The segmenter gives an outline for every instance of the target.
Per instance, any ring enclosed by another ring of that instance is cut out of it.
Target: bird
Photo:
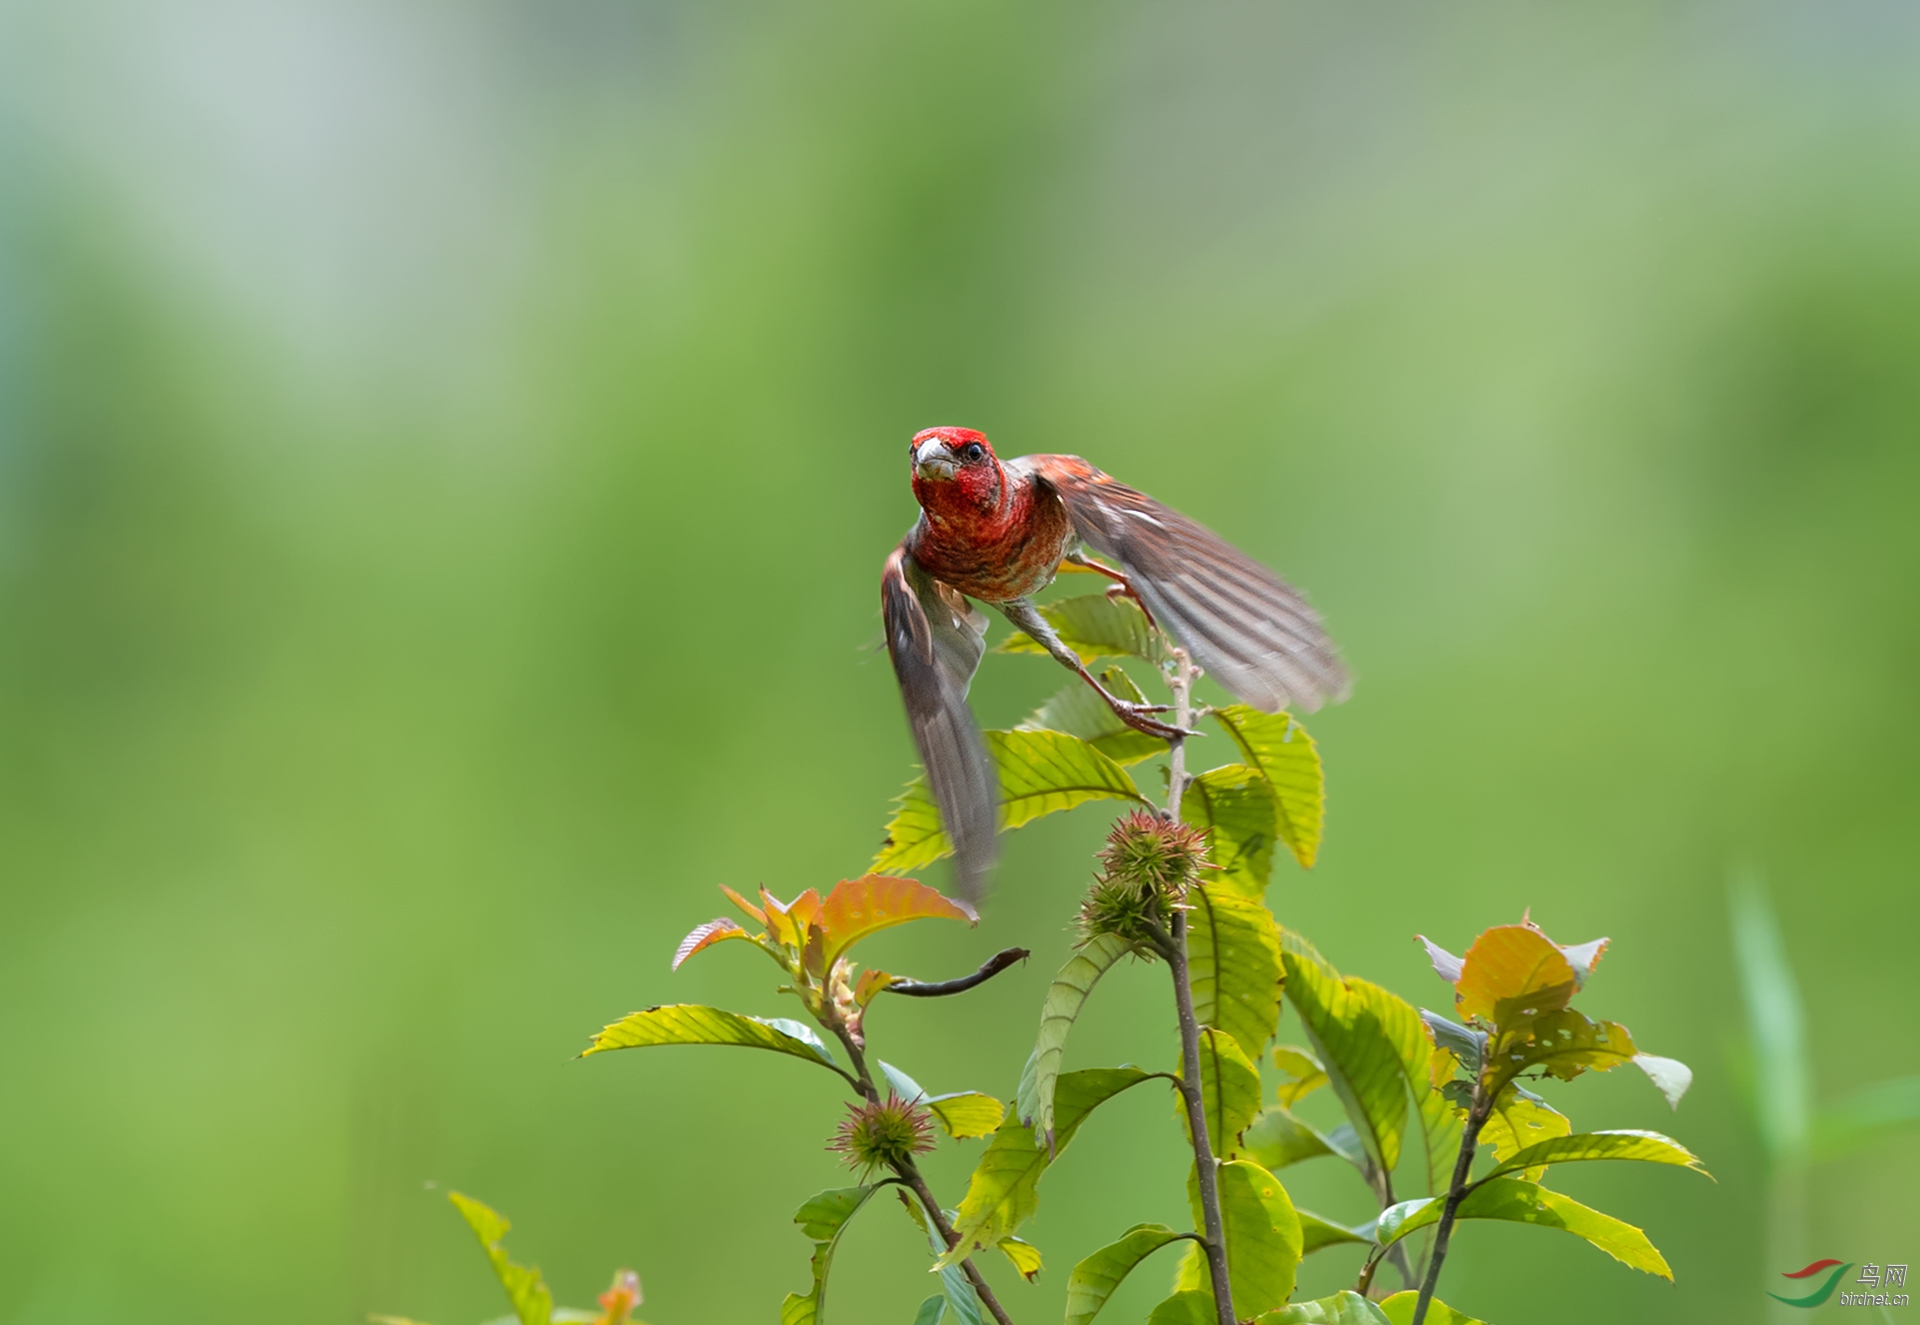
[[[963,427],[934,427],[915,433],[910,444],[911,483],[921,514],[884,565],[881,589],[886,642],[929,788],[954,852],[958,892],[976,902],[997,856],[997,772],[966,700],[985,647],[987,619],[973,601],[990,605],[1100,694],[1118,718],[1137,731],[1168,739],[1187,734],[1159,717],[1169,706],[1133,702],[1111,693],[1059,637],[1032,601],[1065,564],[1106,575],[1166,631],[1196,665],[1243,703],[1270,713],[1292,706],[1309,712],[1348,695],[1350,678],[1318,615],[1296,589],[1201,525],[1072,455],[1036,454],[1001,461],[984,433]],[[1113,568],[1085,554],[1084,547],[1119,563]]]

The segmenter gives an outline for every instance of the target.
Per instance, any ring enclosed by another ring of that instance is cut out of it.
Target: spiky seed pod
[[[1149,940],[1158,907],[1152,894],[1134,883],[1115,877],[1103,875],[1097,877],[1080,905],[1076,918],[1076,927],[1083,942],[1108,934],[1143,943]]]
[[[1161,817],[1151,811],[1136,811],[1122,817],[1112,829],[1099,856],[1104,866],[1102,881],[1129,883],[1140,891],[1177,905],[1203,869],[1209,867],[1204,830]]]
[[[849,1114],[839,1125],[827,1148],[842,1155],[849,1167],[864,1175],[884,1167],[891,1167],[934,1148],[933,1121],[930,1111],[917,1104],[909,1104],[890,1093],[885,1101],[849,1106]]]

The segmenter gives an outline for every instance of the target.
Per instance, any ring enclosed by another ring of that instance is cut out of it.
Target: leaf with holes
[[[1263,896],[1271,877],[1278,810],[1271,786],[1256,770],[1236,763],[1209,771],[1191,780],[1181,802],[1181,819],[1207,833],[1209,858],[1219,869],[1215,884],[1257,900]]]
[[[1068,1034],[1099,978],[1134,947],[1131,941],[1109,933],[1089,940],[1065,963],[1052,982],[1044,1000],[1031,1074],[1031,1099],[1021,1101],[1022,1118],[1044,1138],[1051,1136],[1054,1126],[1054,1094]]]
[[[1324,824],[1324,773],[1315,744],[1302,724],[1289,713],[1268,714],[1244,705],[1231,705],[1213,711],[1212,716],[1240,749],[1247,764],[1258,770],[1273,787],[1277,809],[1276,832],[1303,867],[1311,868],[1317,856]]]
[[[1087,742],[1061,732],[1016,730],[983,732],[987,747],[996,762],[1000,786],[1002,830],[1012,830],[1040,817],[1099,799],[1117,799],[1149,804],[1125,769]],[[899,799],[883,845],[870,868],[875,871],[914,869],[950,854],[952,850],[922,774],[909,784]]]
[[[1113,1293],[1139,1263],[1154,1252],[1174,1241],[1190,1236],[1159,1224],[1140,1224],[1131,1228],[1118,1240],[1094,1252],[1076,1265],[1069,1279],[1065,1320],[1067,1325],[1088,1325],[1106,1304]]]
[[[1190,888],[1187,944],[1194,1015],[1199,1022],[1231,1033],[1250,1059],[1261,1054],[1277,1028],[1283,981],[1279,934],[1270,912],[1260,902],[1238,895],[1217,882]]]

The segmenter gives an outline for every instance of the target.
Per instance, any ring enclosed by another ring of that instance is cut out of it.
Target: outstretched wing
[[[959,892],[969,901],[979,900],[985,874],[997,859],[997,773],[966,701],[968,686],[983,654],[986,620],[961,594],[935,580],[902,547],[889,556],[882,577],[882,605],[888,648],[932,795],[954,848]]]
[[[1070,455],[1033,455],[1011,461],[1053,488],[1063,501],[1081,540],[1100,553],[1115,558],[1148,608],[1202,668],[1241,701],[1271,713],[1290,704],[1311,712],[1327,701],[1345,698],[1351,682],[1317,614],[1297,591],[1201,525]]]

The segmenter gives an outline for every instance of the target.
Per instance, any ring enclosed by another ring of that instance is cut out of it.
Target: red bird
[[[997,854],[998,779],[965,698],[983,652],[986,621],[968,599],[986,601],[1096,690],[1127,725],[1158,737],[1176,736],[1178,729],[1151,716],[1167,708],[1126,702],[1105,689],[1034,607],[1031,596],[1052,582],[1063,560],[1115,578],[1201,667],[1241,701],[1271,713],[1291,703],[1309,711],[1346,694],[1348,677],[1316,614],[1296,590],[1201,526],[1073,456],[1038,454],[1000,463],[985,435],[967,428],[943,427],[921,431],[911,441],[912,486],[922,514],[884,566],[882,600],[888,647],[933,797],[955,850],[960,892],[975,899]],[[1079,553],[1081,543],[1120,562],[1117,572]]]

